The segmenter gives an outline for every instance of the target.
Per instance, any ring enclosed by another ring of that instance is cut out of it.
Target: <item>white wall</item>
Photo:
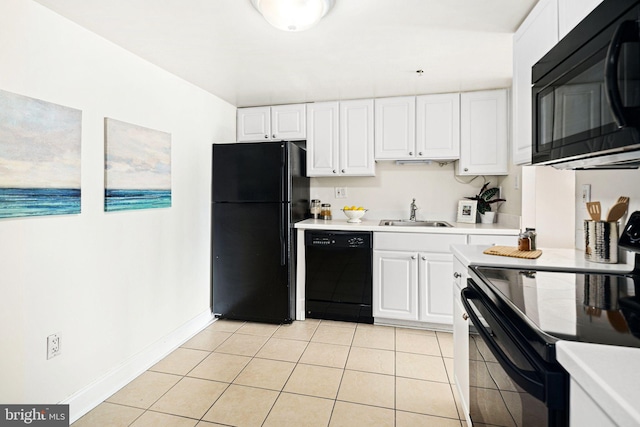
[[[339,209],[346,205],[363,206],[369,210],[364,218],[381,219],[408,218],[411,201],[415,197],[418,208],[417,219],[432,219],[452,221],[456,217],[458,201],[467,196],[475,196],[484,183],[483,178],[479,177],[467,184],[473,177],[464,176],[456,177],[453,163],[442,167],[437,164],[398,165],[394,162],[380,161],[376,163],[376,177],[343,177],[311,178],[311,197],[319,199],[324,203],[331,203],[334,218],[346,219]],[[334,194],[334,187],[346,187],[348,197],[344,199],[335,199]],[[493,175],[485,178],[491,182],[491,186],[499,185],[499,179]],[[498,211],[503,212],[510,202],[508,199]]]
[[[542,247],[565,248],[575,248],[574,236],[575,208],[575,172],[571,170],[559,170],[549,166],[526,166],[522,168],[522,228],[532,227],[536,228],[538,246]]]
[[[82,110],[82,214],[0,220],[0,403],[58,403],[115,369],[209,309],[210,199],[210,160],[211,142],[235,140],[235,107],[142,60],[29,0],[3,0],[0,4],[0,89]],[[173,206],[168,209],[108,213],[103,212],[104,164],[103,117],[109,117],[172,134],[172,166]],[[46,361],[46,337],[54,332],[61,335],[62,355]]]
[[[584,250],[584,220],[589,218],[589,215],[584,204],[583,205],[581,195],[583,184],[591,184],[591,201],[600,201],[602,206],[602,218],[606,217],[606,213],[619,196],[626,196],[630,197],[630,204],[628,213],[620,220],[620,228],[624,227],[628,219],[630,213],[640,209],[640,169],[635,169],[631,170],[606,170],[576,171],[575,202],[575,235],[576,247]],[[623,257],[626,255],[626,251],[622,251]],[[622,258],[621,262],[625,262],[626,258]]]

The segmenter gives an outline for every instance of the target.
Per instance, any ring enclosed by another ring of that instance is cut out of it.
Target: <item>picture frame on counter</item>
[[[457,222],[464,223],[476,223],[477,207],[477,200],[460,200],[458,204],[457,218]]]

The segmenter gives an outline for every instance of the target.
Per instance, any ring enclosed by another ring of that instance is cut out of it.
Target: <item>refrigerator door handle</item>
[[[287,161],[287,152],[288,148],[286,144],[282,143],[281,146],[281,155],[280,184],[281,202],[285,202],[288,201],[288,196],[287,192],[288,186],[288,177],[289,175],[287,170],[288,166]]]
[[[288,204],[282,203],[279,204],[280,214],[280,231],[279,235],[280,239],[280,265],[285,267],[287,256],[287,238],[286,233],[288,232],[287,227],[287,213],[285,207]]]

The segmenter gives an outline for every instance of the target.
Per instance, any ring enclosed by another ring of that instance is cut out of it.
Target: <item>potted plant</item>
[[[468,199],[477,201],[477,211],[480,216],[482,223],[494,223],[495,214],[492,210],[491,205],[498,202],[502,202],[506,201],[505,199],[495,198],[498,194],[500,190],[496,187],[488,188],[491,182],[486,182],[482,187],[477,195],[472,197],[465,197]]]

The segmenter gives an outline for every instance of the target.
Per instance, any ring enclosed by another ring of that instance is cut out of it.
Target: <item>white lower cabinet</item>
[[[467,315],[461,300],[460,292],[466,286],[467,274],[467,267],[456,258],[454,258],[453,275],[452,279],[453,287],[454,311],[453,316],[454,376],[455,383],[461,400],[461,405],[464,411],[467,422],[470,426],[469,409],[469,323]]]
[[[467,235],[459,235],[415,233],[397,233],[375,232],[374,237],[373,266],[373,317],[379,319],[414,321],[446,325],[450,327],[453,323],[452,277],[453,269],[453,257],[449,248],[451,244],[465,244]]]
[[[453,289],[451,278],[453,267],[453,255],[450,253],[419,253],[419,289],[422,290],[419,297],[420,315],[420,320],[426,322],[448,324],[452,323],[453,308],[451,294]]]
[[[373,263],[373,317],[377,317],[417,321],[419,316],[418,311],[418,270],[417,253],[398,251],[380,251],[374,250]]]

